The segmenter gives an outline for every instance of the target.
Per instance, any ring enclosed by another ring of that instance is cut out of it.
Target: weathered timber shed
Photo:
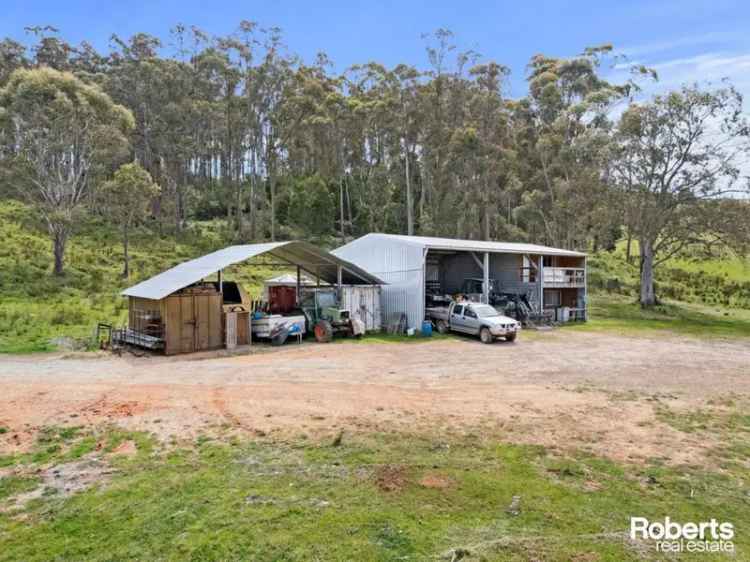
[[[403,313],[407,315],[409,327],[418,328],[424,319],[426,303],[431,294],[454,294],[464,291],[467,284],[476,281],[485,303],[489,301],[491,287],[500,292],[522,295],[536,314],[554,315],[558,309],[565,308],[572,319],[586,320],[586,253],[526,243],[514,243],[372,233],[359,238],[333,251],[334,255],[355,264],[380,278],[386,283],[382,288],[382,315],[387,319]]]
[[[163,349],[166,354],[183,353],[224,347],[228,312],[239,311],[249,319],[246,296],[239,285],[223,280],[221,271],[230,266],[263,255],[275,260],[274,266],[296,268],[298,286],[303,272],[310,277],[338,287],[344,285],[380,285],[381,281],[356,265],[308,243],[298,241],[232,246],[180,264],[123,291],[122,295],[129,298],[128,330],[124,337],[125,341]],[[250,327],[233,319],[230,330],[237,332],[239,343],[249,343]],[[206,280],[215,274],[215,280]]]

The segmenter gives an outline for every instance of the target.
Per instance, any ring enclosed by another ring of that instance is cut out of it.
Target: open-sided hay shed
[[[266,255],[278,260],[277,265],[297,268],[298,276],[301,272],[335,286],[380,284],[380,280],[357,266],[305,242],[291,241],[250,245],[232,246],[183,263],[125,290],[122,294],[129,298],[128,328],[122,336],[124,342],[162,350],[167,354],[183,353],[222,348],[225,344],[226,326],[230,326],[238,344],[249,343],[250,331],[248,324],[249,314],[241,287],[222,280],[222,269],[261,255]],[[214,281],[206,281],[207,277],[219,274]],[[234,312],[246,320],[238,322]],[[233,318],[231,324],[226,321],[227,317]]]

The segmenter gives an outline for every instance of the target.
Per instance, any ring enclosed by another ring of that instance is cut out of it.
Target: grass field
[[[651,544],[628,541],[629,516],[637,514],[657,520],[667,513],[675,520],[701,520],[708,514],[745,530],[750,523],[750,512],[740,482],[747,477],[746,458],[750,418],[737,412],[732,426],[717,421],[715,428],[738,435],[737,450],[724,453],[724,470],[710,472],[694,467],[667,468],[658,459],[644,466],[623,465],[582,453],[557,453],[538,447],[512,445],[485,435],[449,434],[438,436],[378,433],[311,442],[303,437],[282,441],[199,438],[195,441],[159,444],[148,435],[104,427],[96,431],[47,428],[31,453],[2,459],[4,465],[14,467],[15,475],[0,477],[0,560],[120,560],[143,559],[178,560],[571,560],[590,561],[658,560]],[[87,460],[99,471],[88,488],[72,496],[65,492],[65,465]],[[696,431],[691,421],[666,411],[664,419],[685,431]],[[740,554],[750,547],[746,534],[739,532],[735,544]],[[133,440],[133,455],[115,455],[122,444]],[[43,469],[55,464],[62,475],[62,483]],[[14,498],[37,489],[28,502],[19,504]],[[704,413],[703,427],[714,418]]]
[[[607,331],[633,335],[640,334],[651,335],[655,332],[663,331],[704,338],[723,338],[750,337],[750,310],[672,301],[667,301],[660,305],[650,309],[644,310],[637,305],[632,297],[613,294],[595,294],[591,297],[589,309],[591,319],[587,322],[567,325],[564,329],[569,330]]]

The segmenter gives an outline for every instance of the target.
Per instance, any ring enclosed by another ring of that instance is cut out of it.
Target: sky
[[[101,50],[107,50],[112,32],[125,37],[140,31],[168,39],[170,28],[179,23],[197,26],[212,34],[230,34],[242,19],[257,21],[260,25],[281,27],[288,49],[310,63],[318,52],[325,51],[340,71],[353,64],[375,60],[390,67],[403,62],[425,69],[428,64],[422,35],[443,27],[453,31],[458,48],[471,49],[512,69],[509,93],[513,98],[525,94],[525,66],[532,55],[539,53],[562,57],[574,56],[588,46],[611,43],[631,60],[657,69],[661,81],[648,87],[649,92],[672,88],[688,82],[718,81],[727,76],[750,100],[750,1],[722,0],[663,0],[535,1],[401,0],[337,1],[241,0],[208,1],[192,0],[64,0],[0,0],[0,36],[29,42],[24,26],[51,24],[60,29],[61,36],[75,44],[85,39]],[[624,69],[613,68],[605,71],[611,78],[624,78]]]

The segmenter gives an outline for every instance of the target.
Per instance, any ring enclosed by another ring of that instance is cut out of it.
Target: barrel
[[[424,337],[430,337],[432,334],[432,323],[429,321],[425,320],[422,324],[421,335]]]

